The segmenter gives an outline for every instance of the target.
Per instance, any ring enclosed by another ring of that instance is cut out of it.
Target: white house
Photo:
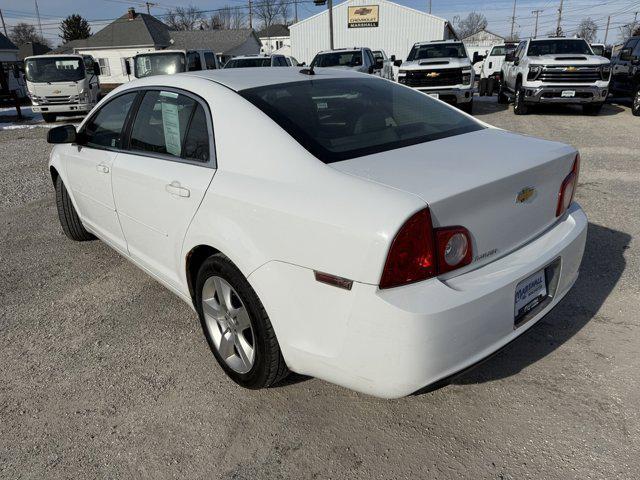
[[[479,55],[486,55],[491,50],[493,46],[504,43],[505,38],[489,31],[485,29],[479,31],[462,39],[468,54],[472,60],[475,52]]]
[[[281,53],[285,53],[291,46],[289,27],[281,24],[274,24],[264,29],[257,34],[262,45],[261,52],[268,55],[276,52]]]
[[[414,44],[421,41],[438,40],[456,38],[455,32],[446,20],[433,15],[385,0],[348,0],[333,7],[334,48],[357,47],[369,47],[374,50],[383,49],[389,56],[394,55],[399,59],[405,59]],[[322,7],[318,13],[290,26],[290,36],[292,55],[300,61],[309,63],[318,51],[330,49],[328,9]]]

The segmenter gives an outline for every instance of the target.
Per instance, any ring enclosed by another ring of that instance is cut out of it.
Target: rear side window
[[[204,55],[205,60],[207,69],[216,69],[216,65],[215,58],[214,54],[211,52],[205,52]]]
[[[129,145],[131,150],[135,150],[181,157],[186,132],[197,102],[192,98],[170,91],[147,91],[140,105],[133,126]]]
[[[315,80],[271,85],[240,91],[241,95],[268,115],[304,147],[323,162],[329,163],[399,148],[483,129],[479,123],[420,92],[383,80],[370,77]]]
[[[85,140],[84,144],[89,147],[100,148],[114,148],[118,149],[122,147],[123,129],[129,111],[138,92],[132,92],[118,96],[104,105],[87,123],[84,129]]]
[[[209,136],[206,115],[204,109],[200,104],[196,104],[196,108],[190,123],[184,144],[184,158],[202,162],[207,162],[209,159],[210,146],[209,148]]]

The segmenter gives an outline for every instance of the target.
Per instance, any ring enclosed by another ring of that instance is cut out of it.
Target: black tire
[[[59,176],[55,183],[57,209],[60,223],[66,236],[72,240],[77,241],[87,241],[95,239],[93,235],[85,229],[81,222],[73,205],[63,182]]]
[[[505,105],[509,103],[509,98],[506,92],[506,90],[503,82],[500,82],[500,84],[498,88],[498,104],[505,104]]]
[[[481,78],[478,84],[479,96],[485,96],[487,91],[487,79],[485,78]]]
[[[470,116],[473,112],[473,100],[472,98],[469,102],[458,104],[458,108],[464,112],[470,114]]]
[[[490,96],[494,96],[493,95],[495,88],[495,79],[492,77],[491,77],[487,79],[487,84],[486,95]]]
[[[524,100],[524,90],[519,83],[516,88],[514,99],[514,113],[517,115],[526,115],[529,110]]]
[[[218,363],[228,376],[240,386],[250,389],[258,389],[272,386],[283,380],[290,373],[283,358],[273,327],[269,318],[260,300],[244,276],[230,260],[222,254],[215,254],[208,258],[201,266],[197,276],[195,306],[200,319],[203,332],[211,350]],[[251,368],[247,373],[239,373],[231,368],[220,355],[210,334],[203,311],[202,300],[202,295],[206,280],[214,275],[220,277],[228,282],[240,298],[248,313],[254,335],[255,360]]]
[[[632,114],[635,116],[640,116],[640,85],[635,88],[633,97],[632,98]]]
[[[56,114],[50,113],[42,113],[42,116],[45,122],[50,123],[51,123],[55,122],[57,117]]]
[[[603,107],[603,103],[594,103],[590,104],[584,104],[582,108],[583,108],[583,113],[587,115],[591,115],[594,116],[598,115],[601,111]]]

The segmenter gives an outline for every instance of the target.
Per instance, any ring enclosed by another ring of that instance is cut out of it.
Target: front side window
[[[583,39],[550,39],[550,40],[531,41],[527,53],[530,56],[552,55],[563,54],[570,54],[591,55],[592,53],[588,44]]]
[[[208,69],[216,69],[215,55],[211,52],[205,52],[204,55],[207,70]]]
[[[592,45],[591,47],[594,54],[594,55],[603,56],[604,56],[605,51],[604,46],[600,45]]]
[[[406,60],[410,61],[427,59],[448,58],[466,58],[467,56],[463,43],[448,43],[446,44],[432,44],[414,45],[411,50]]]
[[[399,148],[483,129],[479,123],[432,99],[426,94],[386,81],[370,77],[314,80],[264,86],[240,91],[241,95],[265,113],[312,154],[325,163],[329,163]]]
[[[173,52],[169,53],[161,53],[143,54],[135,56],[134,69],[134,74],[136,78],[142,78],[155,75],[172,74],[185,71],[186,65],[185,54],[178,52]]]
[[[313,67],[337,67],[335,66],[351,67],[362,66],[363,62],[362,53],[359,49],[358,51],[345,51],[325,53],[316,55],[311,65]]]
[[[187,70],[190,71],[197,71],[202,70],[201,62],[200,60],[200,56],[198,52],[190,52],[187,56],[187,63],[188,61]]]
[[[160,154],[165,154],[180,157],[188,125],[197,102],[192,98],[170,91],[159,91],[153,90],[145,93],[133,124],[129,146],[131,150],[135,150]]]
[[[25,61],[26,79],[31,82],[53,82],[76,81],[83,79],[85,75],[84,61],[77,57],[58,57],[52,56],[49,58],[33,58]]]
[[[83,131],[84,139],[83,144],[89,147],[100,148],[113,148],[117,149],[122,148],[123,129],[128,113],[137,94],[136,92],[131,92],[119,96],[110,101],[101,108],[87,123]]]

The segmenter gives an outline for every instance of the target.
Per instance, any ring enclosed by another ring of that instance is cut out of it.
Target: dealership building
[[[389,56],[394,55],[399,59],[406,59],[411,47],[417,42],[455,38],[455,32],[446,20],[430,14],[388,1],[358,0],[348,0],[332,8],[333,16],[334,48],[369,47],[374,50],[383,49]],[[318,51],[330,49],[329,24],[329,13],[326,6],[318,7],[319,13],[290,26],[291,55],[300,61],[309,63]]]

